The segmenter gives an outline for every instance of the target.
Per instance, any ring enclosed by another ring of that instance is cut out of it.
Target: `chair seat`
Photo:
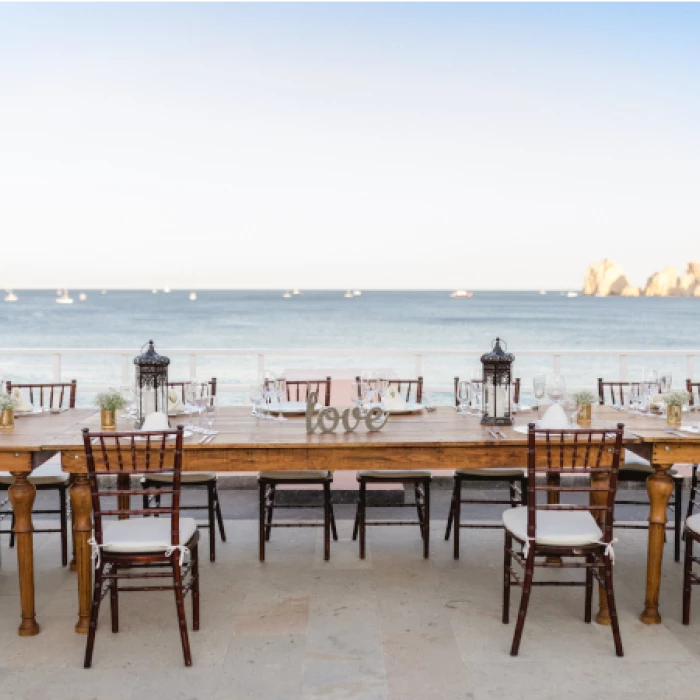
[[[150,517],[146,518],[133,518],[122,520],[112,521],[105,525],[103,532],[103,551],[117,553],[138,553],[166,551],[171,545],[171,519],[162,517],[157,518]],[[198,529],[195,519],[190,518],[180,518],[179,527],[180,545],[186,545]]]
[[[181,484],[194,484],[207,483],[211,481],[216,481],[218,475],[214,472],[181,472]],[[169,472],[167,473],[149,473],[142,478],[142,482],[147,481],[162,483],[173,483],[173,474]]]
[[[695,533],[700,535],[700,513],[693,515],[686,519],[685,523],[686,527]]]
[[[624,461],[620,466],[620,479],[625,480],[625,474],[637,474],[645,476],[649,476],[653,474],[655,470],[649,461],[628,450],[625,450]],[[684,478],[672,467],[667,473],[674,478]]]
[[[34,470],[28,477],[28,481],[35,486],[46,485],[61,485],[66,483],[69,479],[70,474],[62,471],[60,464],[46,464]],[[0,472],[0,484],[10,485],[14,482],[14,478],[10,472]]]
[[[357,479],[370,479],[390,481],[400,481],[406,479],[414,479],[431,478],[431,472],[422,470],[366,470],[358,472]]]
[[[509,478],[520,478],[527,475],[527,470],[524,468],[494,468],[490,469],[459,469],[455,470],[455,475],[459,475],[477,477],[481,479],[488,479],[501,480]]]
[[[543,545],[571,547],[593,544],[601,541],[603,535],[593,516],[587,511],[561,511],[543,510],[537,512],[536,523],[535,543]],[[503,524],[506,530],[523,542],[527,539],[527,506],[521,506],[506,510],[503,514]]]
[[[311,470],[301,471],[264,471],[260,472],[258,478],[265,480],[272,480],[280,482],[327,481],[332,481],[332,474],[326,470]]]

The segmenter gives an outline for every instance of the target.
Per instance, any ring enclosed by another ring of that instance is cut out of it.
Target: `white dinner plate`
[[[682,424],[678,430],[683,431],[690,433],[696,434],[700,434],[700,427],[697,425],[686,424]]]
[[[302,415],[306,413],[307,405],[306,401],[288,401],[284,402],[273,402],[268,404],[264,404],[261,408],[262,412],[280,413],[284,415]],[[320,404],[316,404],[314,411],[318,411],[322,408]]]
[[[376,407],[381,408],[391,415],[409,414],[423,411],[424,405],[419,403],[407,402],[404,408],[396,409],[384,409],[383,404],[379,403],[368,404],[365,408],[370,409]]]
[[[29,411],[21,411],[15,410],[14,414],[16,417],[24,417],[43,414],[45,411],[40,407],[35,407]],[[47,413],[50,411],[46,411]]]
[[[193,436],[193,432],[190,430],[183,430],[183,438],[187,438]],[[135,441],[146,441],[146,436],[138,436],[134,437]],[[175,440],[177,436],[175,435],[170,435],[165,439],[170,440]],[[156,443],[160,441],[157,437],[153,437],[152,442]]]

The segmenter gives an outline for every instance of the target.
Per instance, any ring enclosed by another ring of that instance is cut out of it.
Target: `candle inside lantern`
[[[497,387],[487,386],[487,400],[486,404],[487,408],[487,412],[490,417],[501,418],[505,417],[506,395],[506,390],[502,387]]]

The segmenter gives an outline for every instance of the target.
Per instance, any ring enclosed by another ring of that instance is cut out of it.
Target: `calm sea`
[[[569,298],[559,292],[478,292],[469,300],[450,299],[448,292],[371,291],[347,300],[340,291],[309,291],[285,300],[280,291],[198,291],[196,301],[188,300],[189,292],[113,291],[88,291],[86,301],[79,301],[76,290],[73,305],[56,304],[54,291],[21,291],[17,303],[0,303],[0,348],[127,348],[135,355],[150,337],[162,353],[178,348],[224,348],[251,349],[333,348],[348,351],[341,357],[308,356],[285,358],[269,355],[268,368],[278,371],[293,367],[339,368],[392,367],[401,375],[414,376],[414,359],[379,355],[362,359],[352,352],[359,349],[447,349],[488,351],[495,336],[507,339],[508,349],[516,355],[515,373],[529,386],[533,373],[551,371],[551,357],[517,357],[520,350],[551,350],[659,349],[659,358],[629,359],[629,376],[637,376],[645,366],[673,370],[675,386],[679,389],[686,373],[685,359],[663,358],[664,349],[700,349],[700,300],[680,298]],[[119,358],[81,356],[63,359],[63,379],[75,378],[84,383],[119,385],[122,367]],[[216,376],[223,383],[249,383],[257,378],[256,356],[241,358],[199,357],[197,375]],[[597,376],[617,378],[618,364],[616,358],[562,358],[562,371],[571,385],[593,386]],[[51,379],[52,356],[0,355],[0,376],[17,380]],[[423,371],[427,384],[448,384],[457,373],[466,377],[477,364],[475,358],[424,358]],[[188,359],[173,358],[170,378],[187,377]]]

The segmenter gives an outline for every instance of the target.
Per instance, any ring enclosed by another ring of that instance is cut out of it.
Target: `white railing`
[[[162,349],[163,354],[172,357],[189,357],[189,377],[197,377],[197,358],[222,356],[234,358],[256,358],[258,376],[265,371],[268,358],[303,357],[320,357],[324,358],[341,357],[404,357],[413,359],[415,376],[422,376],[424,359],[439,358],[479,359],[484,350],[457,349],[437,350],[371,348],[367,349],[236,349],[202,348],[198,349]],[[659,357],[685,359],[686,377],[694,377],[695,359],[700,353],[700,349],[669,350],[665,349],[626,350],[518,350],[517,358],[529,357],[550,358],[552,372],[562,372],[562,358],[616,357],[618,366],[618,381],[628,380],[628,358]],[[52,381],[60,382],[64,380],[62,368],[63,358],[68,356],[121,357],[121,382],[128,385],[133,371],[133,360],[135,353],[133,349],[95,348],[0,348],[0,356],[51,356],[53,361]],[[247,392],[251,384],[230,384],[220,383],[218,389],[225,392]],[[81,384],[81,388],[90,391],[104,390],[107,385]],[[426,385],[429,391],[450,391],[452,386]]]

